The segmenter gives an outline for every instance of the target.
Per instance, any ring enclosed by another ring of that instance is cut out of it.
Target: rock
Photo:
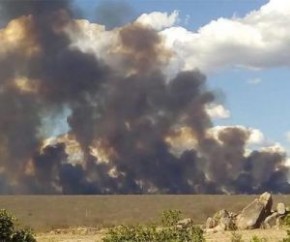
[[[221,218],[226,217],[230,216],[229,215],[229,212],[227,210],[223,209],[219,211],[214,214],[213,219],[218,222],[219,222]]]
[[[186,219],[179,220],[177,223],[177,227],[181,229],[182,228],[186,228],[192,225],[193,223],[192,219],[190,218],[184,218]]]
[[[222,229],[221,230],[225,231],[228,230],[234,230],[235,228],[235,224],[233,220],[229,215],[228,217],[224,217],[220,219],[219,224],[218,226]]]
[[[262,225],[262,227],[266,229],[273,228],[278,228],[280,225],[280,221],[283,216],[284,215],[282,215],[277,212],[274,213],[268,216],[265,220]]]
[[[218,224],[218,222],[214,219],[210,217],[209,217],[206,222],[206,229],[210,229],[216,227]]]
[[[253,201],[244,208],[241,213],[237,216],[236,223],[237,228],[242,230],[249,229],[259,228],[266,217],[268,217],[271,213],[272,203],[272,197],[270,193],[265,192],[258,198]]]
[[[283,215],[286,213],[286,208],[284,203],[278,203],[277,206],[277,210],[278,214]]]
[[[206,221],[210,224],[206,225],[210,228],[212,228],[216,231],[218,231],[233,230],[235,227],[234,220],[232,215],[233,213],[228,212],[228,211],[224,209],[219,211],[215,214],[213,219],[208,219],[208,221]]]
[[[276,224],[276,219],[277,219],[279,215],[278,212],[275,212],[273,213],[267,217],[266,218],[264,222],[263,221],[262,226],[264,229],[268,229],[274,227]]]

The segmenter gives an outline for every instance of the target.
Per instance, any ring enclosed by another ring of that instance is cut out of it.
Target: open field
[[[78,231],[74,235],[71,231],[67,234],[47,234],[48,231],[59,229],[64,229],[83,227],[90,227],[99,229],[118,224],[126,223],[124,224],[144,223],[157,220],[161,212],[167,209],[180,209],[183,213],[184,217],[191,217],[197,225],[205,222],[206,218],[218,210],[224,208],[231,211],[239,211],[257,196],[234,195],[230,196],[222,195],[110,195],[106,196],[0,196],[0,207],[6,209],[16,216],[22,224],[32,227],[39,235],[39,241],[97,241],[101,237],[100,233],[96,235],[87,231],[82,235],[82,230]],[[276,202],[283,202],[290,205],[290,196],[282,195],[273,196],[274,200],[274,207]],[[279,231],[272,231],[274,238],[283,236],[287,233]],[[216,233],[213,237],[208,236],[210,242],[219,237]],[[225,238],[229,238],[229,234],[219,234]],[[70,239],[75,237],[78,236],[78,240]],[[267,236],[269,236],[269,231],[265,231]],[[258,234],[254,232],[252,235]]]

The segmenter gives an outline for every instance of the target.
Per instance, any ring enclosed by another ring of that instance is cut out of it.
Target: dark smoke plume
[[[215,94],[207,89],[205,76],[197,71],[182,71],[172,78],[165,77],[163,69],[172,52],[163,46],[162,38],[153,30],[139,24],[132,23],[115,30],[118,34],[118,68],[112,67],[93,53],[85,52],[71,46],[72,42],[67,29],[73,30],[75,35],[82,34],[81,26],[76,23],[69,1],[36,1],[9,1],[1,2],[1,10],[5,9],[7,19],[12,20],[6,28],[14,28],[19,31],[17,47],[10,47],[10,40],[2,30],[0,34],[7,47],[0,51],[0,172],[1,193],[63,193],[67,194],[158,193],[254,193],[267,190],[274,192],[289,192],[290,188],[287,178],[289,170],[284,165],[286,156],[282,151],[260,150],[246,154],[246,145],[250,135],[249,131],[236,127],[229,127],[218,131],[216,136],[209,134],[213,126],[205,108],[215,100]],[[63,114],[66,109],[71,110],[67,120],[70,129],[68,134],[57,137],[54,142],[43,145],[45,137],[41,137],[41,130],[46,128],[42,119]],[[182,136],[182,129],[186,131],[195,144],[188,148],[179,150],[179,154],[172,151],[179,140],[190,139]]]

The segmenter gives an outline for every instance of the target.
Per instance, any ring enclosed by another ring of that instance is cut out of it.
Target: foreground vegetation
[[[161,242],[165,241],[170,242],[205,242],[206,240],[204,235],[204,231],[198,226],[191,224],[187,226],[182,226],[177,222],[181,220],[181,212],[178,210],[169,210],[162,213],[161,219],[161,223],[157,224],[145,224],[141,225],[129,226],[124,225],[116,226],[108,230],[108,231],[101,241],[106,242],[145,242],[149,241],[154,242]],[[272,242],[272,240],[265,237],[254,235],[248,240],[243,240],[243,231],[237,231],[233,228],[231,235],[230,242],[243,242],[247,241],[254,242]],[[290,242],[290,230],[287,228],[290,228],[290,215],[287,215],[284,221],[283,227],[287,230],[287,236],[277,241],[280,242]],[[212,237],[208,239],[212,242]],[[267,233],[267,229],[263,231]],[[213,241],[219,241],[218,239]]]
[[[33,235],[32,231],[28,228],[16,228],[17,219],[8,213],[5,209],[1,209],[0,212],[0,241],[7,242],[36,242],[36,240]]]
[[[244,241],[242,233],[232,232],[231,241],[232,242],[245,242],[245,239]],[[250,242],[272,242],[272,240],[265,237],[260,237],[256,235],[254,235],[250,240]],[[290,230],[287,230],[287,236],[284,238],[278,241],[279,242],[290,242]]]
[[[102,228],[117,228],[116,225],[124,224],[119,227],[126,230],[132,234],[132,228],[146,234],[153,224],[159,230],[160,224],[153,223],[159,220],[158,215],[165,210],[172,209],[179,210],[188,217],[193,218],[193,224],[199,225],[204,223],[207,217],[224,208],[233,211],[239,211],[247,204],[253,200],[257,196],[237,195],[232,196],[220,195],[128,195],[114,196],[108,195],[106,196],[0,196],[0,208],[5,208],[19,219],[23,225],[24,224],[32,228],[36,233],[36,238],[38,242],[59,241],[74,241],[75,238],[79,238],[78,241],[88,242],[93,241],[102,241],[103,237],[108,237],[108,230]],[[288,236],[284,230],[276,230],[239,231],[242,241],[251,241],[255,235],[259,239],[266,238],[268,242],[280,241]],[[232,238],[232,232],[223,232],[225,233],[203,234],[206,241],[215,241],[230,242]],[[279,201],[290,205],[290,196],[286,195],[274,196],[274,201]],[[284,242],[290,242],[290,238]]]
[[[192,242],[201,242],[205,241],[203,234],[203,230],[200,228],[191,224],[187,226],[179,226],[178,222],[181,218],[181,212],[178,210],[169,210],[162,213],[161,219],[161,223],[159,224],[142,225],[128,226],[121,225],[110,229],[106,235],[103,239],[104,242],[121,242],[125,241],[144,242],[150,241],[153,242],[165,242],[163,241],[172,242],[185,242],[183,241]]]
[[[112,228],[108,231],[103,239],[104,242],[126,242],[130,241],[139,242],[144,242],[148,241],[155,242],[160,242],[164,241],[173,242],[205,242],[204,231],[200,226],[196,226],[192,223],[191,219],[181,219],[181,211],[177,210],[169,210],[163,212],[161,218],[161,223],[157,224],[126,226],[124,225],[116,226]],[[281,226],[287,229],[287,236],[279,240],[279,242],[290,242],[290,214],[288,213],[281,221],[280,219],[279,227],[275,228],[281,230]],[[237,227],[228,227],[226,230],[232,231],[231,242],[244,242],[242,234],[242,231],[237,231]],[[255,235],[248,241],[253,242],[268,242],[268,239],[265,237],[260,237]]]

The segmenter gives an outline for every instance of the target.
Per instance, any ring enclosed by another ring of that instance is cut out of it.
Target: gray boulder
[[[190,226],[193,224],[193,220],[190,218],[184,218],[186,219],[179,220],[177,223],[177,228],[181,228],[180,229],[189,227]]]
[[[278,203],[277,206],[277,210],[278,214],[283,215],[286,213],[286,207],[284,203]]]
[[[218,225],[218,221],[217,221],[214,219],[210,217],[209,216],[206,222],[206,226],[205,224],[206,229],[211,229],[217,226]]]
[[[226,217],[224,217],[220,219],[218,227],[219,225],[221,229],[222,230],[235,230],[235,224],[233,220],[234,219],[229,216]]]
[[[263,223],[262,222],[262,227],[265,229],[269,229],[277,226],[278,225],[278,221],[280,216],[278,212],[275,212],[273,213],[267,217]]]
[[[258,198],[253,201],[245,207],[237,217],[236,220],[236,224],[237,228],[242,230],[259,228],[266,217],[268,217],[271,213],[272,203],[273,203],[271,194],[267,192],[265,192]]]
[[[233,213],[228,212],[228,211],[224,209],[219,211],[213,216],[215,217],[211,218],[208,218],[206,225],[206,228],[210,231],[216,232],[219,231],[234,230],[235,228],[234,218],[232,215]]]

